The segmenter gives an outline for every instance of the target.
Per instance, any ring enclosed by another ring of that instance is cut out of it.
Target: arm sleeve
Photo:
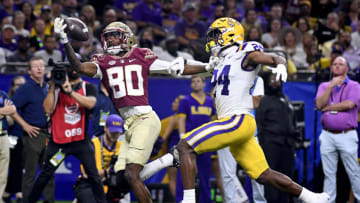
[[[164,61],[165,60],[156,59],[150,66],[150,74],[158,73],[161,74],[169,74],[168,68],[169,69],[170,62]]]

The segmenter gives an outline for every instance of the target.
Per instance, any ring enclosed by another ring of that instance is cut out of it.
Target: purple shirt
[[[186,24],[188,23],[184,20],[179,22],[178,22],[175,27],[175,32],[176,36],[182,36],[187,39],[190,40],[197,40],[203,37],[205,37],[206,29],[207,29],[203,23],[199,21],[197,21],[192,25]]]
[[[329,111],[323,112],[321,118],[321,122],[324,128],[332,130],[346,130],[352,128],[357,128],[358,124],[357,122],[358,118],[358,112],[360,101],[360,85],[355,81],[346,78],[345,82],[339,87],[335,86],[332,90],[331,96],[329,98],[328,105],[335,104],[348,100],[354,102],[356,106],[352,109],[342,112],[338,112],[334,114]],[[316,97],[317,98],[322,95],[326,88],[329,86],[330,82],[324,82],[320,84]]]
[[[142,21],[148,23],[152,23],[161,26],[162,24],[162,18],[161,14],[162,10],[160,4],[158,3],[154,3],[153,5],[153,9],[151,9],[145,1],[143,1],[137,5],[134,9],[132,13],[133,22],[134,21]]]
[[[188,132],[200,126],[201,125],[210,121],[211,116],[216,114],[216,111],[214,106],[214,102],[212,98],[206,95],[206,97],[204,101],[200,101],[192,94],[185,97],[181,100],[179,105],[178,114],[181,114],[186,115],[186,132]]]

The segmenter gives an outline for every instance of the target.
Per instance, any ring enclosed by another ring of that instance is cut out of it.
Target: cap
[[[50,6],[48,5],[43,5],[41,8],[41,12],[46,12],[46,11],[50,12],[51,10]]]
[[[332,44],[332,49],[331,53],[334,53],[343,54],[343,50],[342,46],[341,46],[338,44],[334,44],[333,46]]]
[[[312,4],[310,0],[300,0],[298,4],[300,6],[306,5],[310,7],[311,8],[312,8]]]
[[[189,2],[185,4],[182,11],[185,12],[192,10],[195,10],[196,9],[196,5],[195,7],[194,3]]]
[[[6,24],[5,25],[4,24],[2,28],[2,32],[6,29],[10,29],[14,32],[16,32],[16,28],[12,25],[10,24]]]
[[[111,116],[110,114],[106,121],[106,125],[110,132],[112,133],[116,132],[123,133],[124,131],[124,124],[123,120],[120,116],[116,114],[112,114]]]

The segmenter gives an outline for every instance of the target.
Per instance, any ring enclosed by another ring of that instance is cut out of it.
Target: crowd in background
[[[90,30],[88,41],[82,42],[71,40],[72,45],[83,61],[88,61],[92,54],[101,52],[101,32],[106,25],[115,21],[121,21],[126,23],[136,35],[138,46],[152,49],[161,59],[168,60],[181,56],[207,62],[209,56],[205,51],[205,37],[207,29],[213,20],[225,16],[234,18],[241,22],[245,30],[245,41],[252,40],[262,42],[267,51],[285,55],[288,60],[288,70],[293,79],[297,79],[295,72],[316,72],[316,70],[327,78],[329,73],[328,69],[333,53],[343,55],[349,62],[352,71],[356,76],[360,61],[358,57],[360,44],[359,2],[348,0],[323,0],[319,1],[301,0],[291,0],[287,1],[279,0],[187,0],[106,0],[101,2],[93,0],[32,0],[28,1],[16,0],[2,0],[0,11],[1,32],[0,45],[0,71],[12,73],[22,73],[26,71],[21,65],[13,62],[27,62],[32,55],[42,56],[47,61],[50,57],[56,61],[65,59],[63,48],[52,35],[53,21],[56,17],[77,17],[84,21]]]

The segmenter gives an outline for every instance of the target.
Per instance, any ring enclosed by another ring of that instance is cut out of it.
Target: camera
[[[51,69],[51,74],[50,81],[52,81],[55,85],[56,86],[60,86],[64,84],[66,80],[67,71],[66,70],[67,67],[70,67],[70,64],[65,62],[56,62],[56,63],[50,58],[48,62],[48,65],[53,67],[52,71]]]

